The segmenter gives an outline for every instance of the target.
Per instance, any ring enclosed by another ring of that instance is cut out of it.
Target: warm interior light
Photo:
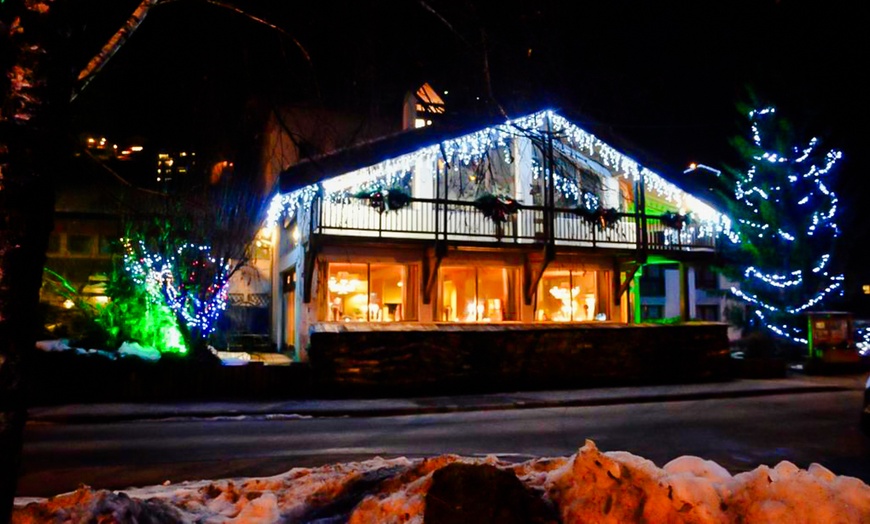
[[[72,309],[75,305],[75,303],[70,299],[66,299],[63,303],[63,307],[67,309]]]
[[[360,281],[356,278],[352,278],[345,272],[339,272],[337,277],[330,277],[328,281],[328,288],[330,292],[339,295],[346,295],[356,290],[360,283]]]
[[[569,290],[566,284],[562,286],[554,286],[550,288],[549,293],[555,298],[562,302],[559,312],[554,316],[553,320],[562,321],[570,321],[574,315],[572,314],[580,309],[578,303],[575,299],[580,294],[580,286],[575,286]]]

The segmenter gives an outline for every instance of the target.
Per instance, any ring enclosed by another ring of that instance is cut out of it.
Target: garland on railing
[[[586,206],[581,205],[573,209],[574,214],[578,215],[590,223],[598,225],[599,229],[603,229],[612,227],[619,221],[619,213],[617,209],[613,208],[604,208],[600,205],[592,209]]]
[[[664,226],[675,229],[679,231],[683,229],[687,225],[691,224],[690,213],[682,214],[671,212],[667,212],[661,215],[660,220]]]
[[[519,203],[514,199],[505,195],[496,195],[487,193],[475,199],[474,206],[486,216],[493,220],[497,224],[507,221],[508,216],[516,214],[519,209]]]
[[[370,206],[376,209],[379,214],[385,211],[398,210],[410,204],[412,197],[405,189],[395,187],[390,189],[365,190],[358,192],[353,195],[356,198],[368,200]]]

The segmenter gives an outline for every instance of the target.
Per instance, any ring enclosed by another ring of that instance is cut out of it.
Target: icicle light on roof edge
[[[466,165],[486,155],[488,151],[498,147],[506,148],[510,139],[521,137],[543,139],[548,127],[555,137],[565,140],[575,149],[588,155],[608,168],[616,175],[635,182],[642,177],[646,188],[680,209],[691,211],[701,235],[725,234],[734,243],[738,239],[731,231],[729,218],[630,158],[619,152],[598,138],[551,111],[543,111],[453,139],[447,140],[383,162],[325,180],[320,183],[325,197],[334,200],[348,193],[353,193],[375,186],[388,187],[418,165],[432,164],[443,155],[451,161]],[[274,226],[282,216],[291,216],[300,210],[307,210],[317,191],[316,184],[289,193],[276,195],[271,203],[267,219],[267,226]]]

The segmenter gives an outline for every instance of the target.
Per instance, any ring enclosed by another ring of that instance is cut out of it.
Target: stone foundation
[[[399,323],[383,324],[323,323],[312,326],[309,351],[310,363],[317,378],[325,384],[434,391],[455,389],[488,390],[504,388],[577,387],[607,384],[685,382],[727,378],[731,372],[726,323],[691,322],[677,325],[632,325],[612,323],[534,324],[513,323],[493,324]]]

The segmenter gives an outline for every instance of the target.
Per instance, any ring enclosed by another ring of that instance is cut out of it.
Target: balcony
[[[437,199],[414,198],[405,208],[380,213],[363,200],[338,202],[316,199],[312,206],[312,232],[317,234],[377,238],[438,240],[456,242],[485,242],[525,245],[546,243],[550,237],[557,246],[623,249],[642,249],[646,239],[646,248],[651,251],[714,251],[716,237],[700,234],[697,228],[689,226],[680,231],[665,225],[661,216],[619,213],[615,222],[606,226],[591,222],[575,214],[571,209],[521,205],[517,213],[509,216],[506,222],[497,224],[478,210],[472,202]]]

